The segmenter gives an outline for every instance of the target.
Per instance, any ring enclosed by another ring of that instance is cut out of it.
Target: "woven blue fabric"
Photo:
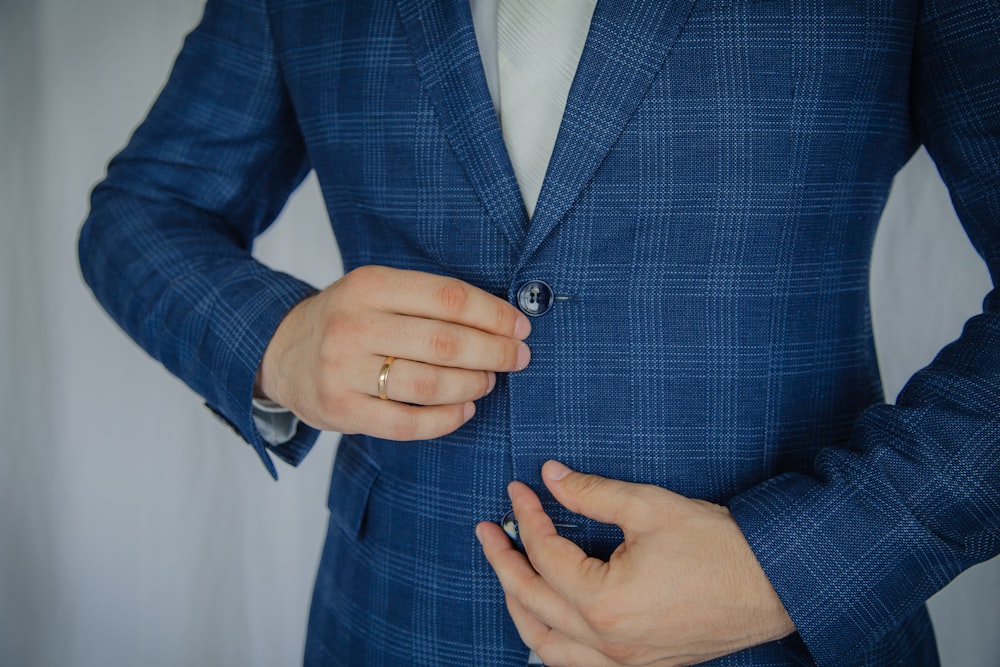
[[[375,263],[456,276],[512,300],[520,283],[543,279],[565,298],[532,324],[533,363],[523,372],[500,378],[470,424],[438,441],[405,445],[356,435],[342,440],[330,487],[330,527],[314,594],[306,652],[308,665],[524,665],[527,654],[505,612],[502,592],[474,539],[473,525],[506,513],[505,484],[515,477],[537,489],[556,518],[579,524],[575,539],[592,555],[608,555],[621,537],[616,529],[568,516],[542,489],[538,468],[548,457],[608,477],[650,483],[729,506],[799,629],[799,635],[714,661],[718,665],[935,665],[938,659],[923,601],[964,569],[1000,552],[1000,298],[994,291],[960,337],[908,383],[894,407],[883,403],[868,311],[868,269],[873,237],[893,176],[922,142],[936,161],[967,232],[997,279],[1000,261],[1000,4],[995,0],[856,0],[833,3],[792,0],[599,0],[535,216],[528,223],[485,83],[467,3],[441,0],[209,0],[201,25],[190,35],[161,96],[95,192],[79,244],[84,274],[102,304],[143,347],[192,387],[274,467],[251,417],[251,386],[263,349],[283,315],[314,288],[253,261],[251,246],[310,168],[316,170],[347,269]],[[272,451],[293,464],[302,460],[317,435],[303,426],[294,440]]]

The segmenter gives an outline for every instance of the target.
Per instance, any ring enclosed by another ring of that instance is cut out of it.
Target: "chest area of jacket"
[[[910,1],[806,3],[787,0],[700,0],[686,19],[677,40],[579,200],[620,212],[619,220],[650,220],[645,211],[655,207],[654,222],[671,217],[713,219],[750,230],[765,253],[789,218],[810,225],[810,247],[842,242],[828,232],[854,226],[859,256],[863,256],[893,176],[909,155],[909,69],[915,11]],[[441,116],[433,82],[418,65],[410,26],[405,25],[396,2],[327,2],[291,3],[273,13],[273,26],[281,68],[313,163],[336,218],[374,222],[426,246],[416,210],[429,219],[454,213],[466,220],[479,209],[483,193],[476,192],[456,151],[454,131]],[[490,101],[469,95],[445,102],[481,114]],[[618,228],[615,233],[638,238],[643,230]]]
[[[701,0],[696,2],[643,105],[677,123],[674,131],[694,131],[700,126],[721,125],[723,115],[740,119],[745,130],[766,133],[789,117],[817,128],[849,110],[857,116],[877,116],[880,122],[900,122],[906,106],[915,9],[909,1],[805,3],[788,0]],[[348,145],[376,139],[384,145],[420,142],[433,122],[433,106],[427,99],[428,82],[419,75],[414,50],[396,2],[338,2],[326,1],[277,4],[272,19],[278,56],[306,138],[313,145]],[[696,116],[687,112],[692,105],[702,113]],[[460,105],[469,101],[457,99],[451,102]]]

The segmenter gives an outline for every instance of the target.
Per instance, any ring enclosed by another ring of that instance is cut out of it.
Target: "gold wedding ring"
[[[377,397],[383,400],[388,400],[387,393],[387,382],[391,367],[396,358],[393,356],[386,356],[380,371],[377,386]]]

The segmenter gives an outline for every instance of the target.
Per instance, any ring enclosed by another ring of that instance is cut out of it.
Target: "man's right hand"
[[[429,439],[453,432],[472,417],[476,409],[473,401],[489,393],[495,385],[496,373],[521,370],[530,362],[530,351],[523,341],[530,333],[529,319],[509,303],[463,281],[427,273],[367,265],[354,270],[319,293],[299,303],[284,318],[267,347],[258,371],[255,395],[279,403],[312,427],[346,433],[360,433],[395,440]],[[381,367],[388,356],[395,357],[386,386],[387,401],[376,397]]]

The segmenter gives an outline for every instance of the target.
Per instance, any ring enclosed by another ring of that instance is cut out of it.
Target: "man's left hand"
[[[508,610],[524,642],[552,667],[578,667],[628,665],[690,665],[788,635],[796,629],[738,527],[725,507],[687,498],[655,486],[635,484],[575,472],[552,460],[542,467],[542,479],[555,498],[571,511],[622,528],[625,538],[607,562],[589,557],[570,540],[559,536],[536,495],[523,483],[512,482],[508,489],[526,556],[516,549],[498,525],[482,522],[475,531],[505,591]]]

